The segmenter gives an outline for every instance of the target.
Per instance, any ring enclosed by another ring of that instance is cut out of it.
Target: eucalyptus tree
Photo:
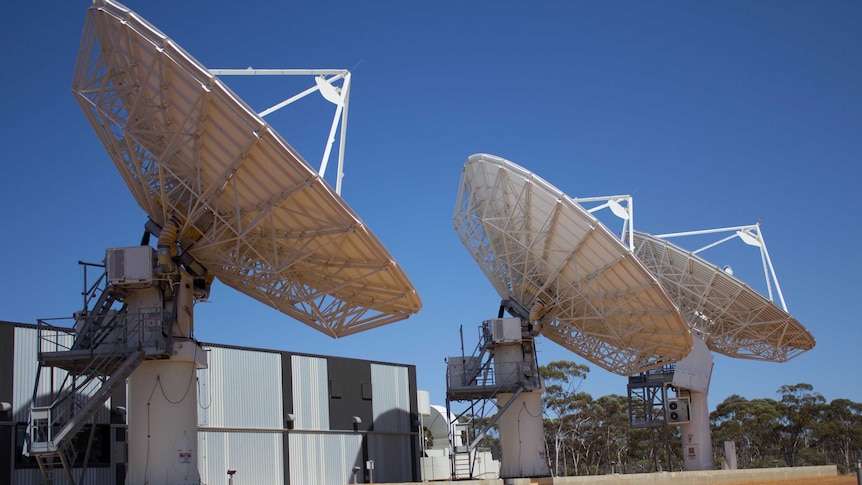
[[[813,443],[815,436],[815,428],[821,420],[824,409],[825,400],[821,394],[814,392],[812,384],[801,383],[794,385],[785,385],[779,388],[781,418],[780,435],[782,452],[785,460],[791,467],[796,465],[800,449],[809,448]]]
[[[739,467],[744,468],[772,466],[780,450],[778,445],[781,434],[782,409],[779,402],[766,398],[750,400],[738,395],[732,395],[719,404],[710,415],[712,423],[714,449],[718,449],[723,441],[735,441]]]
[[[626,396],[612,394],[595,399],[592,414],[595,420],[593,427],[595,431],[594,438],[598,444],[596,448],[604,452],[595,456],[594,470],[597,474],[600,469],[613,469],[617,466],[622,466],[627,458],[629,448],[630,424],[628,412],[628,400]]]
[[[557,360],[540,367],[540,372],[545,384],[545,391],[543,399],[545,429],[547,436],[547,447],[553,452],[548,454],[549,466],[556,476],[564,476],[569,474],[566,447],[579,432],[586,423],[586,417],[584,411],[593,398],[588,394],[580,392],[580,388],[590,369],[587,365],[568,361]]]
[[[836,399],[825,405],[821,424],[817,430],[818,438],[826,454],[828,460],[837,463],[842,472],[851,472],[854,460],[862,458],[862,404],[845,399]]]

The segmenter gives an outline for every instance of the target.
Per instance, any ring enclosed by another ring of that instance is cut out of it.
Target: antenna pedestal
[[[500,474],[501,478],[538,477],[544,477],[550,475],[547,463],[543,428],[541,392],[524,392],[514,397],[515,401],[510,405],[508,410],[499,418],[498,425],[500,435],[501,453],[501,465]],[[504,406],[513,398],[513,394],[498,394],[497,403],[500,407]]]
[[[127,485],[140,485],[156,483],[175,485],[199,485],[197,441],[197,369],[206,367],[206,352],[194,341],[176,339],[170,359],[144,361],[128,379],[129,400],[128,407],[128,460]]]
[[[690,421],[680,425],[680,432],[683,442],[683,457],[685,471],[713,470],[714,466],[707,400],[707,392],[692,391],[690,393]]]
[[[673,378],[673,384],[678,390],[677,395],[685,397],[688,402],[687,418],[680,423],[680,434],[682,439],[684,468],[688,471],[713,470],[714,466],[711,442],[711,433],[707,400],[708,390],[714,364],[712,354],[702,336],[696,335],[693,338],[693,350],[689,355],[677,363]]]
[[[470,439],[471,443],[461,450],[456,447],[453,451],[452,477],[463,478],[474,478],[474,465],[464,470],[458,466],[458,456],[469,452],[471,461],[477,447],[487,432],[496,424],[499,433],[501,453],[500,478],[516,478],[544,477],[550,474],[546,459],[541,399],[544,388],[536,359],[534,342],[529,323],[520,317],[512,318],[499,318],[483,322],[480,341],[475,354],[470,357],[452,357],[448,359],[449,365],[447,383],[447,410],[451,401],[471,400],[475,403],[496,400],[495,414],[488,419],[483,430]],[[504,307],[516,314],[518,309],[505,306],[513,302],[504,301],[501,307],[501,316]],[[451,440],[453,444],[458,438],[454,435]]]

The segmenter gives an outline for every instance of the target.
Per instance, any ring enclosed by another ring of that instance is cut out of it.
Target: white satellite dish
[[[149,23],[119,3],[98,0],[90,10],[72,91],[141,208],[162,228],[172,218],[179,219],[179,244],[222,282],[332,337],[344,336],[407,318],[422,307],[417,292],[398,264],[371,231],[310,165],[264,120],[206,68]],[[338,103],[342,98],[331,84],[318,76],[317,84],[325,98]]]
[[[671,243],[661,237],[635,231],[634,236],[635,253],[660,280],[676,303],[693,330],[700,335],[711,350],[732,357],[779,362],[784,362],[814,347],[815,340],[808,330],[786,311],[732,275],[732,273],[708,262],[697,255]],[[760,239],[739,230],[740,238],[750,245],[749,238],[761,247]],[[669,237],[684,233],[662,236]]]
[[[815,341],[807,329],[788,313],[758,225],[684,232],[656,236],[635,231],[632,238],[635,254],[659,279],[678,306],[699,342],[692,354],[678,364],[672,382],[681,392],[688,416],[680,423],[680,433],[684,438],[684,465],[686,470],[709,470],[714,468],[711,447],[711,433],[707,400],[709,381],[713,364],[711,355],[706,349],[731,357],[778,362],[784,362],[814,347]],[[705,261],[698,253],[739,236],[745,243],[760,248],[770,299],[768,299],[735,277],[729,265],[722,268]],[[665,238],[716,233],[733,232],[730,236],[691,252],[669,242]],[[771,300],[772,287],[773,280],[783,307],[778,306]],[[667,400],[668,406],[682,403],[678,400]],[[676,421],[668,413],[667,420]],[[663,386],[660,393],[667,393]]]
[[[454,222],[460,239],[503,299],[512,299],[528,310],[541,306],[541,334],[611,372],[630,375],[680,360],[691,351],[692,341],[688,328],[673,302],[650,272],[616,236],[577,203],[540,177],[507,160],[488,154],[470,156],[463,169]]]

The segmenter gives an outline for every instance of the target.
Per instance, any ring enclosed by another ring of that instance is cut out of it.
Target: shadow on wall
[[[125,424],[125,408],[119,407],[110,410],[108,405],[104,404],[103,409],[96,413],[96,423],[86,423],[73,437],[71,443],[76,452],[73,467],[83,467],[85,458],[88,458],[87,467],[99,468],[111,466],[111,455],[112,443],[111,424]],[[24,448],[27,435],[30,410],[29,406],[21,406],[12,413],[10,405],[5,415],[0,415],[0,421],[4,420],[13,421],[15,442],[14,461],[16,469],[38,468],[38,464],[34,458],[24,455]],[[53,401],[54,396],[47,394],[40,394],[35,398],[36,407],[49,407]],[[85,403],[87,395],[79,393],[70,401],[77,404]],[[60,424],[54,424],[50,426],[51,437],[61,430]],[[41,435],[41,440],[47,440],[48,426],[38,431]],[[91,442],[90,452],[86,454],[87,448]],[[105,417],[109,413],[109,418]]]
[[[385,483],[412,482],[421,480],[419,468],[419,449],[420,429],[418,417],[399,409],[392,409],[380,415],[371,425],[366,427],[360,422],[354,422],[354,431],[360,434],[362,439],[360,451],[355,458],[353,468],[349,471],[350,483]]]

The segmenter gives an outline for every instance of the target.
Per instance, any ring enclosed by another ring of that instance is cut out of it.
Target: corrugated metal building
[[[227,470],[236,470],[234,485],[342,484],[351,483],[419,481],[419,439],[415,366],[210,344],[205,344],[208,354],[208,369],[198,370],[198,448],[201,483],[211,485],[228,485]],[[21,454],[37,367],[37,326],[0,321],[0,402],[9,403],[10,410],[0,410],[0,485],[25,485],[42,483],[36,463]],[[82,483],[98,485],[124,484],[125,426],[124,417],[125,393],[116,393],[96,418],[92,451]],[[40,392],[50,393],[51,379],[43,375]],[[90,427],[81,433],[85,445]]]

